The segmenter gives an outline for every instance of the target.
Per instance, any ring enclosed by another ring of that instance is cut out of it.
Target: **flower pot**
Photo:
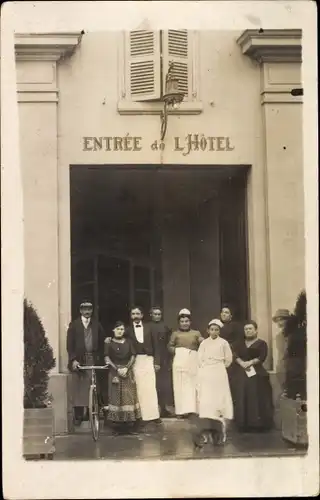
[[[52,459],[55,451],[54,426],[54,419],[53,408],[49,407],[50,408],[38,408],[24,409],[23,445],[23,455],[25,459],[36,458],[45,458]]]
[[[302,400],[287,398],[286,396],[282,396],[280,400],[281,428],[283,438],[297,445],[308,445],[307,422],[307,402]]]

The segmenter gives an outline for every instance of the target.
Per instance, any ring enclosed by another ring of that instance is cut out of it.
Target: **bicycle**
[[[99,417],[100,411],[98,397],[97,393],[96,376],[96,369],[104,370],[109,368],[109,365],[99,366],[80,366],[79,364],[78,369],[81,370],[91,370],[91,382],[89,392],[89,418],[91,426],[92,434],[94,441],[98,441],[100,430],[100,421]]]

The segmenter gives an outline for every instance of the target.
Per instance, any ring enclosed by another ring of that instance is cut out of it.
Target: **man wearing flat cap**
[[[91,379],[90,371],[82,371],[78,370],[78,366],[85,365],[89,366],[94,365],[100,365],[104,364],[103,358],[104,354],[104,346],[105,332],[101,325],[93,316],[93,305],[91,301],[85,300],[80,305],[80,316],[69,324],[67,335],[68,368],[72,374],[72,400],[74,411],[74,419],[75,425],[80,425],[83,420],[88,420],[88,408],[89,390]],[[97,374],[97,384],[98,394],[101,400],[101,381]]]
[[[291,315],[289,310],[287,309],[278,309],[272,318],[273,322],[275,322],[281,331],[285,326],[286,322]]]

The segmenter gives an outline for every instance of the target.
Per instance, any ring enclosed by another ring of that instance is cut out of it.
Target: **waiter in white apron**
[[[135,306],[131,308],[130,313],[132,323],[127,329],[126,333],[128,338],[131,339],[136,355],[136,359],[133,368],[136,382],[138,398],[141,410],[142,418],[143,422],[155,422],[160,423],[158,401],[156,386],[156,379],[155,372],[159,370],[159,355],[156,337],[151,330],[150,325],[143,322],[143,313],[140,307]]]

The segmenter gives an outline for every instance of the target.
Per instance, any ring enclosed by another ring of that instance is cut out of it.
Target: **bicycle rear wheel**
[[[89,416],[92,432],[93,439],[96,441],[98,440],[100,428],[99,413],[99,407],[98,400],[97,391],[95,386],[91,385],[90,387],[89,396]]]

